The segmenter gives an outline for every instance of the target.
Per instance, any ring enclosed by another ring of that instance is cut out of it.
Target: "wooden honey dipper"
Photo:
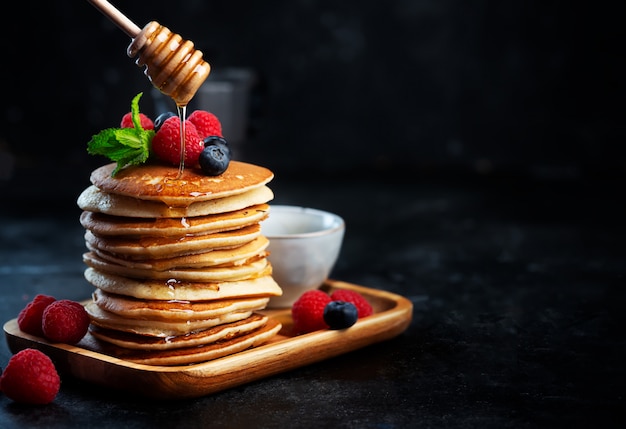
[[[186,106],[210,73],[210,65],[204,61],[202,51],[194,49],[193,42],[184,40],[178,35],[173,33],[167,28],[154,21],[149,22],[142,30],[128,18],[106,0],[87,0],[129,36],[132,40],[127,49],[128,56],[132,58],[138,55],[136,62],[137,66],[144,67],[144,72],[154,86],[164,94],[170,96],[179,107]]]

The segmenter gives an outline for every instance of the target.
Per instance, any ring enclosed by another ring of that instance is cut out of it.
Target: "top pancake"
[[[115,177],[111,175],[117,164],[111,163],[98,168],[93,171],[90,178],[92,184],[102,191],[107,193],[128,196],[146,200],[157,200],[172,206],[181,205],[187,205],[193,201],[206,201],[238,194],[263,186],[272,180],[274,175],[269,169],[252,164],[236,161],[231,161],[226,171],[219,176],[206,176],[199,169],[188,167],[184,169],[181,178],[176,178],[179,172],[177,167],[160,164],[147,164],[126,167],[118,172]]]

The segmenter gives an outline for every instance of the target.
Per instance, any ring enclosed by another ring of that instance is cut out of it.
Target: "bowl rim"
[[[269,216],[271,217],[272,211],[279,210],[285,212],[310,213],[315,215],[330,216],[337,222],[337,225],[332,227],[316,231],[308,232],[284,234],[271,234],[263,233],[263,235],[269,239],[286,239],[309,238],[328,235],[341,230],[345,230],[345,221],[340,215],[326,210],[303,206],[282,204],[270,204]],[[266,221],[265,219],[261,224]]]

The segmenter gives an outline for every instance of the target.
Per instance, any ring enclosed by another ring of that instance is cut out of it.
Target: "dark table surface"
[[[624,178],[577,178],[571,181],[486,176],[455,180],[417,179],[409,182],[347,179],[325,182],[274,180],[275,203],[305,205],[334,211],[345,217],[347,228],[343,250],[332,276],[337,279],[397,293],[409,298],[415,307],[411,324],[400,336],[344,355],[197,399],[157,401],[105,388],[63,375],[61,391],[52,404],[41,406],[18,405],[0,394],[0,428],[56,427],[174,427],[178,428],[303,427],[387,428],[427,427],[482,428],[625,427],[626,275]],[[42,195],[37,206],[15,199],[3,202],[0,217],[0,315],[6,320],[16,317],[20,309],[39,292],[78,301],[88,298],[92,290],[82,277],[83,232],[72,197],[51,206]],[[4,367],[12,354],[3,340],[0,346],[0,366]]]

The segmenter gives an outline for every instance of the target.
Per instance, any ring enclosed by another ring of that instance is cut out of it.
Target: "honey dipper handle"
[[[130,37],[135,38],[139,33],[142,30],[128,18],[106,0],[88,0],[90,3],[106,16]]]

